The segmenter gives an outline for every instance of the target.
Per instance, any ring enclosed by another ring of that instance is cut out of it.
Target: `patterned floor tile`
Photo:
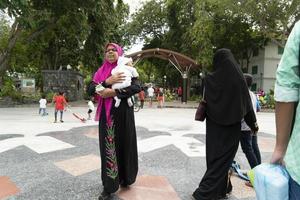
[[[11,181],[9,177],[5,176],[0,176],[0,199],[3,199],[9,196],[14,195],[15,195],[20,192],[19,188],[12,182]]]
[[[83,156],[57,162],[54,163],[57,167],[65,171],[74,176],[77,176],[85,174],[91,172],[95,170],[99,170],[100,169],[101,161],[99,156],[93,155],[85,155],[87,156]]]
[[[97,139],[98,139],[98,135],[99,135],[98,131],[98,127],[96,128],[91,128],[86,131],[84,135],[90,138]]]
[[[144,175],[142,176],[138,176],[136,183],[131,186],[127,189],[123,189],[119,190],[118,195],[121,198],[125,200],[176,200],[180,200],[180,199],[175,191],[168,181],[166,177],[158,176],[152,176]]]
[[[233,187],[232,195],[239,199],[247,198],[251,198],[255,197],[255,192],[253,188],[245,185],[245,181],[241,179],[236,176],[232,175],[234,176],[231,176],[231,180]]]

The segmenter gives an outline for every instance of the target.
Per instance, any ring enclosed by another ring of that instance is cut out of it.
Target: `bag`
[[[201,100],[198,106],[195,116],[195,120],[198,121],[204,121],[206,117],[206,102],[205,100]]]
[[[203,94],[203,98],[200,102],[197,108],[195,116],[195,120],[198,121],[204,121],[206,117],[206,101],[204,99],[205,89],[204,87]]]
[[[255,189],[256,195],[257,200],[288,200],[289,194],[289,175],[285,168],[283,166],[279,165],[271,164],[267,163],[263,163],[263,164],[257,166],[251,170],[247,173],[250,180]]]

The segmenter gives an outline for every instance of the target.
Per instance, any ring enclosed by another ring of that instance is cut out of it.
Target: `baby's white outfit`
[[[139,76],[137,71],[134,67],[126,65],[127,64],[130,62],[132,62],[132,59],[131,58],[123,57],[119,57],[117,62],[117,66],[112,70],[111,74],[113,75],[120,72],[123,72],[122,76],[123,75],[125,76],[125,80],[121,83],[116,83],[112,85],[112,89],[123,89],[130,86],[131,84],[131,79]],[[121,100],[116,96],[114,97],[115,101],[115,107],[119,107]],[[133,104],[131,97],[130,96],[127,100],[129,106],[130,108]]]

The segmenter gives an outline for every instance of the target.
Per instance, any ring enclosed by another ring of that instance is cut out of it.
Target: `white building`
[[[248,73],[253,75],[253,81],[252,90],[255,91],[259,91],[257,90],[262,89],[266,92],[270,92],[270,89],[274,90],[274,87],[276,75],[276,71],[283,52],[283,48],[279,46],[272,42],[269,42],[265,47],[254,52],[249,64],[248,71]],[[244,60],[244,66],[246,69],[245,63],[246,63]]]

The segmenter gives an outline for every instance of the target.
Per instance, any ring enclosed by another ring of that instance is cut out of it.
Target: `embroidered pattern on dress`
[[[107,176],[112,177],[110,178],[115,179],[118,175],[118,169],[116,153],[115,146],[115,142],[114,127],[112,122],[112,125],[107,125],[107,136],[105,137],[106,153],[107,172]]]

